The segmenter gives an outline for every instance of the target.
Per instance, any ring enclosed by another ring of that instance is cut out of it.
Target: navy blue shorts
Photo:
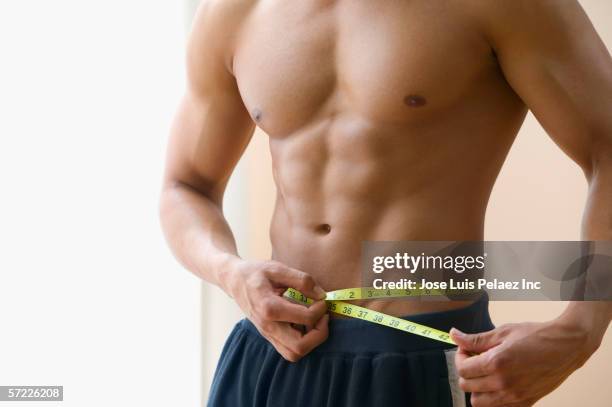
[[[454,364],[454,346],[357,319],[330,319],[329,336],[326,341],[295,364],[284,360],[249,320],[244,319],[236,325],[225,345],[215,374],[208,403],[208,407],[301,407],[410,406],[460,407],[469,406],[469,395],[460,390]],[[487,298],[484,297],[467,307],[455,310],[405,316],[409,320],[446,331],[454,326],[467,333],[483,332],[494,328],[489,315]]]

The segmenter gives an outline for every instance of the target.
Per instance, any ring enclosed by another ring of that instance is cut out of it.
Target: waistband
[[[321,352],[366,353],[371,352],[380,353],[397,352],[402,353],[429,350],[443,350],[453,348],[453,345],[447,344],[362,320],[350,318],[351,319],[330,319],[328,339],[316,348],[313,352]],[[448,331],[453,327],[457,328],[466,333],[474,333],[492,330],[494,326],[490,318],[488,307],[488,297],[485,293],[481,298],[466,307],[445,311],[407,315],[402,318],[440,330]],[[239,322],[239,326],[261,339],[266,340],[248,318]]]

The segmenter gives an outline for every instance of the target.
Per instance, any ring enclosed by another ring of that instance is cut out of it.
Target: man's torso
[[[483,238],[484,216],[491,189],[527,110],[507,83],[492,50],[466,2],[385,0],[373,2],[320,0],[294,1],[251,1],[235,40],[232,70],[245,105],[255,122],[269,135],[277,193],[276,205],[271,228],[274,259],[311,274],[327,290],[360,285],[360,247],[363,240],[478,240]],[[394,303],[368,303],[368,307],[399,314],[457,307],[463,304],[402,301]]]

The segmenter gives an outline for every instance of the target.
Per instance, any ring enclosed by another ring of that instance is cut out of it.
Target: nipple
[[[412,107],[420,107],[425,106],[427,102],[425,98],[422,96],[414,94],[410,94],[412,95],[408,95],[404,98],[404,102],[407,106]]]
[[[262,113],[261,110],[256,108],[257,109],[253,109],[252,114],[253,119],[257,122],[260,122],[262,117]]]

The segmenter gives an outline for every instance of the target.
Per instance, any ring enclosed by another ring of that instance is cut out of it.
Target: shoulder
[[[463,0],[464,4],[483,18],[487,19],[504,20],[509,21],[519,19],[526,19],[530,20],[534,18],[548,17],[558,15],[567,15],[572,13],[581,8],[580,4],[578,0]]]
[[[220,47],[230,46],[232,42],[236,37],[251,11],[260,2],[257,0],[204,0],[198,8],[192,25],[190,43]]]
[[[483,34],[493,42],[502,42],[510,38],[534,39],[537,34],[539,41],[556,34],[576,27],[576,23],[585,20],[585,14],[578,0],[464,0],[465,7],[478,23]]]
[[[258,0],[203,0],[199,5],[194,22],[194,28],[203,23],[215,26],[218,28],[230,29],[239,25],[249,13],[260,1]]]
[[[231,73],[231,68],[234,50],[242,28],[249,15],[260,0],[203,0],[198,8],[192,24],[187,46],[187,64],[190,78],[195,81],[208,75],[213,75],[219,78]]]

